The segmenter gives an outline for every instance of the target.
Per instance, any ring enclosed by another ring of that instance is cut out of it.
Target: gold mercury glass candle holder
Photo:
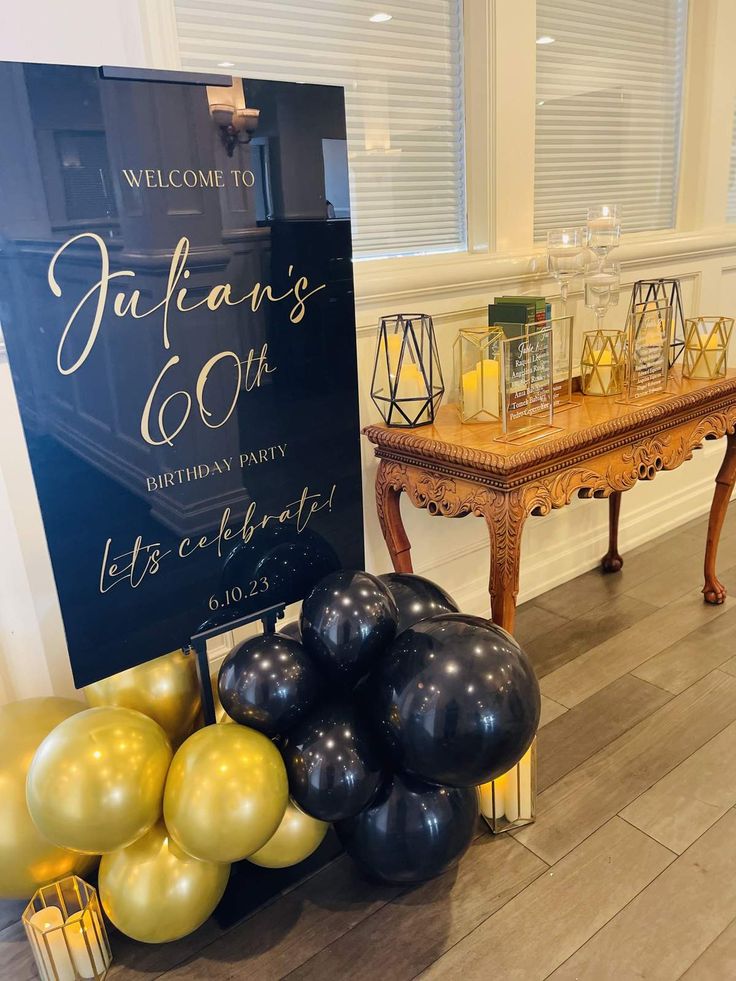
[[[463,423],[477,423],[500,422],[503,400],[500,364],[500,345],[504,338],[504,331],[496,327],[484,327],[460,328],[453,347],[455,379],[460,416]]]
[[[685,378],[700,380],[713,380],[726,376],[728,346],[735,319],[726,317],[699,317],[685,320],[685,340],[683,374]]]
[[[583,349],[581,359],[581,387],[584,395],[605,396],[621,394],[624,386],[626,337],[623,331],[601,329],[584,333],[583,338]]]
[[[531,746],[516,766],[492,781],[479,787],[480,805],[481,814],[493,834],[503,833],[531,823],[535,820],[536,801],[537,739],[536,735]]]
[[[80,979],[102,979],[106,977],[112,956],[96,890],[77,876],[69,876],[36,891],[23,913],[22,921],[31,946],[41,981],[76,981]]]

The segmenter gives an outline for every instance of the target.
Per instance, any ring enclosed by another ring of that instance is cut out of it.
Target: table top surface
[[[376,445],[377,456],[425,464],[451,464],[462,471],[509,476],[547,464],[560,469],[581,455],[594,456],[630,442],[637,437],[664,432],[681,422],[706,415],[736,401],[736,370],[729,370],[725,377],[713,382],[683,379],[678,366],[670,371],[667,396],[647,405],[623,404],[620,396],[603,397],[575,395],[577,406],[554,415],[554,431],[535,441],[512,443],[500,441],[501,427],[499,423],[462,424],[455,404],[441,407],[433,424],[410,428],[389,427],[383,424],[366,426],[362,432]]]

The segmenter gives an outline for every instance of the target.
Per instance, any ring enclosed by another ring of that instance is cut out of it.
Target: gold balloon
[[[194,655],[187,655],[179,650],[134,667],[88,686],[83,690],[90,707],[111,706],[135,709],[150,717],[162,727],[173,744],[178,745],[192,732],[200,707],[200,696]]]
[[[148,717],[131,709],[99,707],[85,710],[61,722],[40,745],[30,766],[26,787],[28,808],[39,831],[57,845],[92,854],[106,853],[130,845],[160,819],[164,783],[172,755],[170,744],[161,727]]]
[[[290,800],[283,818],[276,832],[262,848],[248,857],[248,861],[265,868],[284,868],[298,864],[310,856],[322,842],[329,828],[329,824],[318,820],[304,813]]]
[[[59,723],[84,709],[83,703],[59,697],[28,698],[0,707],[0,899],[27,899],[39,887],[66,875],[74,874],[85,875],[96,862],[96,858],[57,847],[41,835],[33,823],[26,804],[26,776],[35,752],[45,738]]]
[[[143,943],[163,943],[176,940],[196,930],[212,913],[223,895],[228,880],[230,865],[199,861],[183,852],[169,836],[161,821],[131,846],[102,857],[99,874],[99,892],[102,905],[107,916],[122,933]]]
[[[276,831],[284,814],[288,799],[288,783],[285,767],[279,752],[268,738],[252,729],[234,725],[211,725],[191,735],[174,756],[166,783],[164,798],[164,819],[172,837],[188,854],[203,860],[228,863],[247,857],[262,847]]]

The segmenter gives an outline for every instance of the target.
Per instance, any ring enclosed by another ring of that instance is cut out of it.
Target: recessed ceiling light
[[[537,38],[536,43],[540,45],[547,44],[552,44],[556,39],[548,35],[544,35]]]
[[[380,12],[373,15],[369,18],[370,22],[375,23],[384,23],[389,21],[393,19],[391,14]]]
[[[234,67],[234,63],[230,61],[223,61],[218,63],[218,67],[227,68],[229,68]]]
[[[539,106],[543,106],[545,104],[544,100],[541,100],[537,102],[538,107]]]

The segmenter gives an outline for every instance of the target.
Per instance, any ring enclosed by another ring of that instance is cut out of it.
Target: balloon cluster
[[[513,767],[528,749],[538,726],[541,695],[532,668],[516,642],[501,629],[481,618],[461,615],[451,597],[430,581],[407,573],[374,577],[364,572],[340,571],[326,576],[304,600],[299,625],[285,634],[265,635],[240,644],[226,659],[219,674],[219,695],[223,708],[233,720],[278,739],[287,772],[291,806],[307,820],[332,823],[346,850],[369,875],[389,883],[415,883],[437,875],[454,865],[471,842],[478,811],[476,787]]]
[[[227,884],[231,863],[245,859],[267,869],[299,864],[316,850],[332,824],[347,851],[368,874],[388,883],[414,883],[438,875],[456,863],[471,841],[478,813],[477,786],[510,769],[525,753],[538,726],[540,699],[536,678],[523,652],[508,634],[484,619],[459,614],[451,597],[427,579],[405,573],[376,577],[362,571],[329,573],[305,598],[298,626],[252,638],[235,647],[223,662],[216,685],[225,723],[196,728],[200,704],[193,659],[177,651],[87,688],[89,708],[65,699],[32,699],[1,708],[0,826],[13,829],[0,843],[0,897],[20,897],[64,874],[83,871],[100,856],[99,893],[107,916],[125,935],[154,944],[178,939],[197,928],[213,912]]]

